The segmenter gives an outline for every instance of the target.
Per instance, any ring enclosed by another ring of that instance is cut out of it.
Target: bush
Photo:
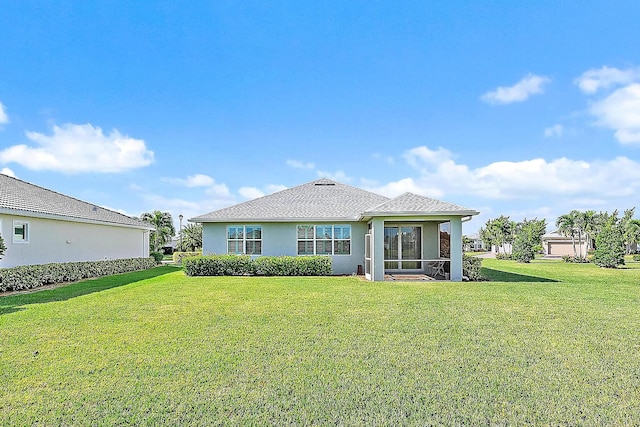
[[[173,261],[175,264],[182,265],[183,263],[183,259],[186,258],[191,257],[202,256],[202,251],[197,251],[193,252],[174,252],[173,255]]]
[[[467,277],[470,281],[478,281],[483,280],[481,273],[481,269],[482,259],[480,258],[463,254],[463,276]]]
[[[183,264],[186,276],[222,276],[255,274],[269,276],[301,276],[330,275],[332,270],[332,262],[330,257],[322,256],[299,257],[289,256],[280,256],[274,257],[264,256],[251,260],[250,256],[244,255],[213,255],[183,258]]]
[[[151,257],[147,258],[120,259],[116,260],[62,263],[22,266],[0,269],[0,292],[24,290],[31,289],[46,285],[73,282],[84,279],[142,270],[149,269],[156,265],[155,260]]]
[[[498,260],[512,260],[512,256],[511,254],[501,253],[497,253],[495,257]]]
[[[161,252],[156,251],[150,253],[150,256],[155,260],[156,264],[160,264],[164,257],[164,254]]]
[[[640,254],[634,254],[632,258],[634,262],[635,261],[640,261]]]
[[[331,258],[324,256],[297,257],[293,256],[283,256],[265,257],[267,256],[254,259],[255,274],[269,276],[315,276],[330,275],[332,270],[332,263]]]
[[[569,263],[588,263],[590,262],[588,258],[586,257],[563,255],[562,258],[563,261]]]
[[[596,249],[593,256],[593,262],[597,265],[603,268],[616,268],[620,265],[624,265],[624,259],[625,249],[624,236],[620,226],[613,221],[610,221],[597,236],[596,241]]]

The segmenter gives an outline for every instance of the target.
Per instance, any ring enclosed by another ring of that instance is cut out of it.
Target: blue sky
[[[409,191],[478,209],[483,214],[463,226],[466,234],[475,232],[488,219],[505,213],[515,220],[538,217],[553,223],[557,216],[573,209],[614,210],[637,206],[640,183],[640,1],[463,1],[191,2],[41,1],[2,2],[0,10],[0,170],[29,182],[131,215],[157,209],[187,218],[324,176],[390,196]]]

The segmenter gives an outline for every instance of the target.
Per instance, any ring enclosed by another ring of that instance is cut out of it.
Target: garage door
[[[571,242],[549,242],[549,255],[556,256],[561,256],[566,255],[573,256],[574,254],[573,246]]]

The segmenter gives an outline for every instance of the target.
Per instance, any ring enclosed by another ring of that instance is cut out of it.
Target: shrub
[[[4,254],[6,250],[6,245],[5,247],[4,241],[1,235],[0,236],[0,260]]]
[[[563,261],[569,263],[588,263],[590,262],[588,258],[586,257],[575,256],[567,255],[563,255],[562,258]]]
[[[634,262],[635,261],[640,261],[640,254],[634,254],[632,258]]]
[[[99,261],[56,263],[37,265],[21,266],[10,268],[0,269],[0,292],[24,290],[31,289],[46,285],[77,281],[83,279],[149,269],[156,265],[155,259],[150,258],[137,258]]]
[[[161,252],[156,251],[150,253],[150,256],[155,260],[156,264],[160,264],[164,257],[164,254]]]
[[[183,264],[186,276],[222,276],[255,274],[269,276],[298,276],[327,275],[331,274],[332,268],[331,258],[324,256],[297,257],[291,256],[280,256],[274,257],[264,256],[252,260],[248,255],[213,255],[183,258]]]
[[[610,220],[598,235],[596,239],[596,249],[593,256],[593,262],[597,265],[604,268],[617,268],[618,265],[624,265],[624,259],[625,249],[624,236],[620,226],[614,220]]]
[[[193,252],[174,252],[173,255],[173,261],[175,264],[182,265],[183,263],[183,259],[186,258],[191,257],[202,256],[202,251],[197,251]]]
[[[260,257],[254,260],[255,273],[259,275],[272,276],[319,276],[331,274],[332,268],[332,261],[330,257],[322,256],[294,257],[296,256],[284,256],[266,257]]]
[[[483,280],[481,273],[481,269],[482,259],[480,258],[463,254],[463,276],[467,277],[470,281],[478,281]]]
[[[511,254],[503,253],[497,253],[495,257],[496,259],[501,260],[512,260],[512,256]]]

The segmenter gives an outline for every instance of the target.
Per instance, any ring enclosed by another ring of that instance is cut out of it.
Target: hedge
[[[32,289],[42,286],[77,281],[85,279],[148,269],[155,267],[156,263],[154,259],[150,258],[137,258],[97,261],[62,263],[56,263],[37,265],[31,265],[0,269],[0,292],[15,291]]]
[[[474,256],[469,256],[465,254],[463,256],[463,276],[467,277],[471,281],[478,281],[483,280],[481,273],[481,269],[482,259]]]
[[[173,262],[178,265],[182,265],[183,263],[184,258],[202,256],[202,251],[190,252],[181,252],[177,251],[173,253]]]
[[[315,276],[332,274],[332,261],[330,257],[322,256],[297,257],[291,256],[281,256],[273,257],[267,256],[259,257],[253,260],[247,255],[212,255],[206,256],[183,258],[184,273],[189,276],[218,276],[241,275],[288,276]]]

